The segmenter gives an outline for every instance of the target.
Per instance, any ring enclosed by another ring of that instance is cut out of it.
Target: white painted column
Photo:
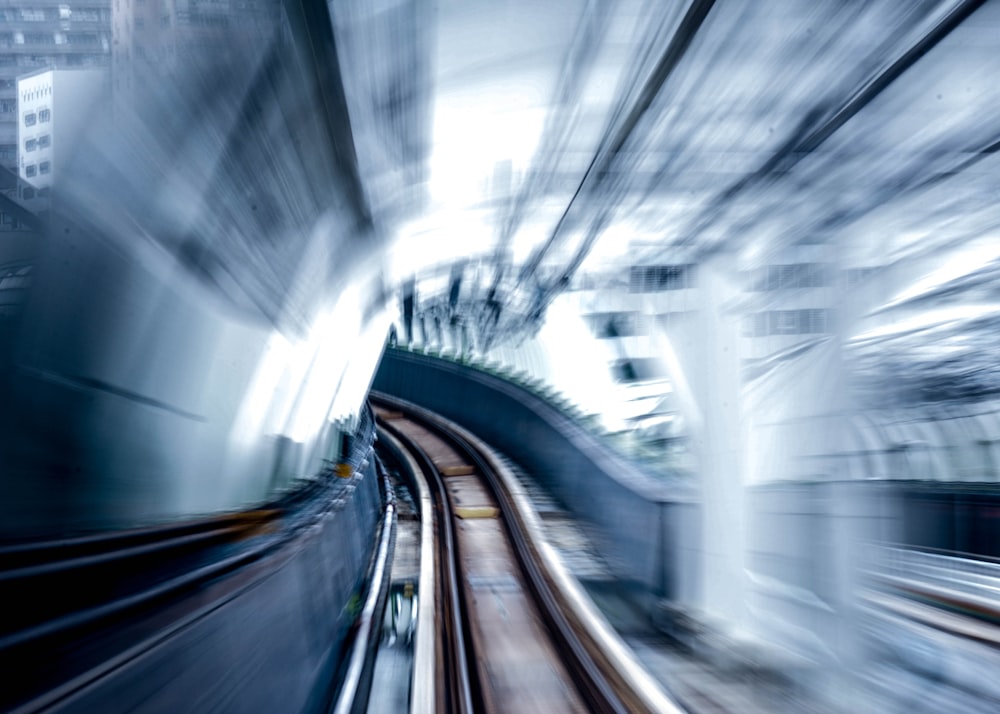
[[[696,349],[690,350],[685,371],[689,374],[702,419],[693,432],[693,447],[698,456],[702,496],[702,603],[706,612],[739,627],[744,623],[746,613],[744,561],[745,551],[744,524],[743,435],[740,400],[739,315],[732,311],[740,288],[733,261],[726,256],[698,266],[697,283],[701,306],[692,328]]]

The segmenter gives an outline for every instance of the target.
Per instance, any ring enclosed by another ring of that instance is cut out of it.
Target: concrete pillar
[[[690,327],[694,331],[696,348],[685,362],[702,418],[693,435],[693,446],[698,456],[702,495],[702,604],[707,613],[739,626],[745,622],[744,527],[744,492],[742,454],[743,436],[740,401],[739,317],[731,311],[739,290],[737,276],[730,258],[720,257],[698,267],[697,282],[701,305],[697,319]]]

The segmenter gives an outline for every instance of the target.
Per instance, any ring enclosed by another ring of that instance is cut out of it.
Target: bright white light
[[[672,384],[672,391],[676,394],[693,435],[701,434],[703,424],[701,411],[694,395],[693,389],[669,338],[665,331],[661,328],[653,331],[653,339],[656,354],[660,355]]]
[[[894,296],[889,305],[898,304],[923,295],[964,276],[974,273],[987,264],[1000,258],[1000,241],[992,239],[968,246],[949,255],[943,264],[903,291]]]
[[[327,416],[329,421],[336,421],[354,414],[363,402],[376,370],[391,320],[390,313],[386,310],[381,312],[367,323],[351,346],[349,360]]]
[[[491,251],[495,240],[495,228],[481,212],[442,210],[418,221],[414,221],[403,226],[387,258],[389,279],[398,282],[436,265],[449,264],[464,256],[485,255]]]
[[[586,412],[599,415],[605,428],[611,431],[621,431],[627,426],[628,408],[621,398],[608,366],[610,356],[603,342],[595,339],[581,317],[576,306],[564,299],[556,299],[547,311],[545,322],[536,338],[550,361],[550,373],[545,377],[550,384]]]
[[[867,331],[854,337],[851,341],[858,342],[865,342],[897,335],[901,335],[949,323],[964,321],[1000,313],[1000,303],[988,303],[984,304],[950,306],[923,312],[902,320]]]
[[[360,333],[361,301],[358,289],[352,286],[342,293],[334,308],[321,316],[314,324],[310,332],[309,345],[314,346],[308,372],[302,382],[286,433],[294,441],[305,443],[317,435],[324,425],[326,416],[346,366],[354,338]]]
[[[606,227],[588,255],[581,268],[582,272],[606,272],[609,267],[621,265],[624,260],[635,253],[636,246],[645,245],[656,245],[663,241],[662,233],[650,231],[648,225],[642,225],[637,215],[622,215]]]
[[[533,156],[544,121],[545,111],[540,108],[521,108],[513,111],[507,103],[483,104],[468,106],[439,102],[435,112],[433,147],[429,164],[429,193],[431,200],[447,206],[465,206],[482,200],[487,192],[506,193],[510,186],[492,186],[498,163],[509,161],[513,172],[522,172]],[[518,103],[515,95],[510,101]]]
[[[293,394],[288,388],[288,373],[298,373],[293,364],[302,361],[302,354],[297,354],[293,346],[280,332],[272,332],[239,408],[231,432],[233,442],[242,446],[251,444],[269,428],[273,429],[274,413],[287,414]]]

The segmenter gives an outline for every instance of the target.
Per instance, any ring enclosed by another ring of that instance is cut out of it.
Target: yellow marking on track
[[[456,516],[464,520],[484,518],[496,518],[499,514],[499,509],[495,507],[484,506],[480,507],[456,507],[453,511]]]
[[[455,476],[472,475],[475,471],[474,467],[470,465],[459,465],[457,466],[451,466],[440,469],[441,476]]]
[[[237,539],[242,540],[252,536],[275,532],[277,528],[277,521],[282,512],[277,509],[259,509],[257,510],[228,514],[219,519],[232,522],[234,529],[238,529],[239,533]]]
[[[245,511],[227,514],[224,514],[221,518],[238,522],[251,523],[273,519],[281,515],[280,509],[257,509],[255,510]]]

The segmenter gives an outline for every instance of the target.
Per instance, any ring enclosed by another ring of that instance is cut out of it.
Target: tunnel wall
[[[365,366],[372,369],[385,335],[377,310],[359,321],[351,302],[306,284],[302,290],[315,296],[306,307],[313,322],[299,332],[227,303],[208,285],[160,252],[152,255],[137,237],[129,252],[96,234],[74,229],[41,238],[33,252],[17,246],[0,246],[0,257],[7,261],[31,259],[35,283],[18,319],[0,319],[0,451],[0,542],[125,528],[259,504],[294,478],[313,476],[335,448],[339,428],[329,420],[330,402],[353,394],[360,408],[368,375],[355,379]],[[306,255],[320,253],[328,235],[320,229],[301,248]],[[369,290],[359,272],[358,300],[367,305]],[[339,349],[330,329],[353,349]]]
[[[553,405],[525,389],[506,380],[466,365],[403,350],[386,350],[372,389],[412,402],[436,412],[466,428],[522,466],[560,503],[584,522],[602,556],[622,581],[639,589],[640,593],[673,600],[692,600],[696,583],[699,511],[694,499],[615,455]]]
[[[231,576],[230,594],[216,599],[210,585],[191,597],[192,620],[175,624],[136,648],[122,665],[62,703],[58,711],[87,713],[105,711],[154,712],[206,711],[221,712],[326,712],[325,702],[337,674],[371,557],[381,512],[376,469],[370,455],[363,469],[335,495],[333,506],[304,523],[296,538],[264,562]]]

